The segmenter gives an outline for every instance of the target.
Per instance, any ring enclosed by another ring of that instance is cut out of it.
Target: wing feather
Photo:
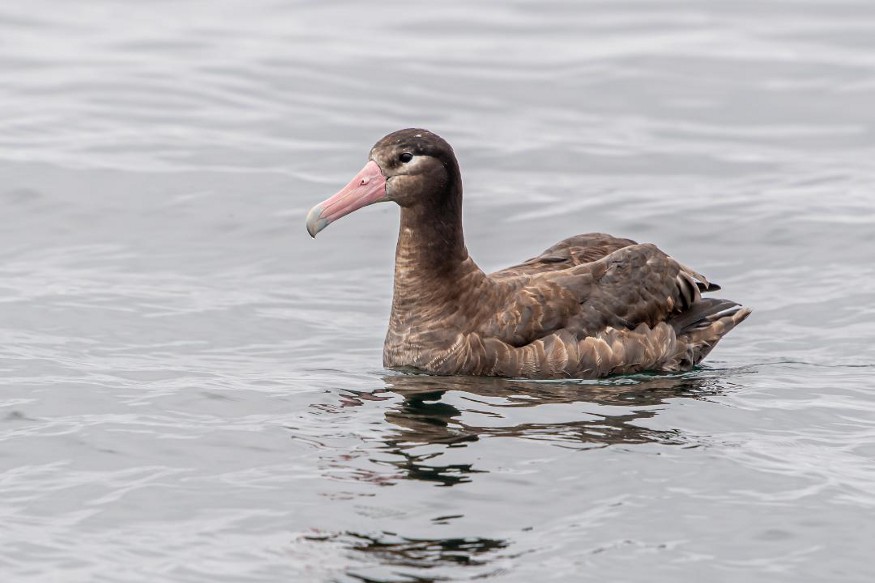
[[[497,280],[564,270],[583,264],[596,261],[622,248],[637,244],[632,240],[614,237],[603,233],[590,233],[573,236],[565,239],[552,246],[539,255],[527,260],[520,264],[492,273],[490,277]]]
[[[580,339],[599,333],[609,327],[619,329],[634,329],[641,324],[653,327],[687,308],[701,298],[696,278],[678,263],[652,244],[624,246],[595,261],[572,266],[561,270],[541,272],[535,275],[518,275],[497,280],[505,289],[502,304],[477,331],[519,347],[563,328]]]

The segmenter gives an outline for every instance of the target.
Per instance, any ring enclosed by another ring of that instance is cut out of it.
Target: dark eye
[[[410,153],[406,152],[404,153],[400,154],[399,159],[402,163],[406,163],[411,161],[413,157],[414,156]]]

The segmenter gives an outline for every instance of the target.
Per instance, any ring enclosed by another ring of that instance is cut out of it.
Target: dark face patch
[[[375,144],[371,151],[372,158],[376,159],[373,154],[380,153],[385,163],[396,166],[402,163],[400,156],[405,153],[415,156],[427,156],[436,158],[444,163],[455,160],[455,156],[450,145],[439,136],[427,130],[412,128],[397,131],[387,135]],[[397,156],[385,155],[389,152],[397,154]]]
[[[448,143],[435,134],[423,129],[405,129],[391,133],[377,142],[371,151],[370,158],[376,162],[387,179],[387,191],[389,198],[404,207],[418,206],[422,205],[429,206],[444,201],[447,197],[459,195],[461,186],[458,176],[458,166],[452,149]]]

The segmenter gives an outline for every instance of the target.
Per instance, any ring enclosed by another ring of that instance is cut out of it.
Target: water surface
[[[875,521],[875,67],[875,6],[865,0],[532,2],[128,2],[89,0],[66,5],[38,0],[0,7],[0,518],[0,574],[9,581],[581,581],[871,581]],[[397,208],[377,205],[338,222],[312,242],[304,231],[305,210],[347,182],[381,135],[408,126],[428,127],[453,143],[465,174],[467,247],[487,271],[529,258],[562,237],[597,230],[654,243],[721,284],[726,296],[755,308],[752,317],[725,339],[701,369],[682,375],[549,383],[398,375],[379,365],[389,307]]]

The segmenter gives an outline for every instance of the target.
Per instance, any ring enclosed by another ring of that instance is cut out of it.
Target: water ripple
[[[584,573],[619,580],[871,580],[875,412],[870,379],[875,360],[874,197],[875,13],[867,0],[751,2],[506,2],[410,4],[182,2],[125,3],[91,0],[64,7],[36,0],[0,8],[0,64],[8,74],[0,90],[0,206],[0,543],[0,573],[12,581],[283,581],[572,580]],[[466,176],[466,242],[485,269],[503,268],[580,231],[604,231],[655,243],[723,285],[727,296],[754,307],[753,316],[721,344],[704,367],[690,374],[554,383],[399,375],[380,368],[380,353],[389,307],[397,211],[385,204],[362,210],[312,242],[301,224],[308,207],[347,181],[379,135],[402,126],[430,126],[453,142]]]

